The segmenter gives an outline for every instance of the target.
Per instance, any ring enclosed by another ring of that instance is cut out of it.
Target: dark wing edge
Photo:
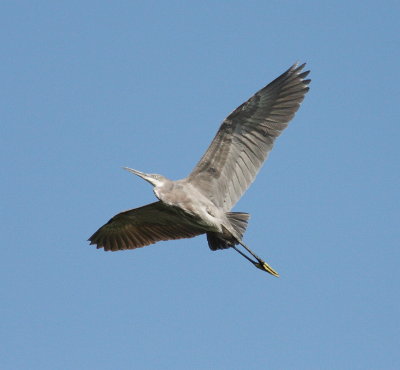
[[[161,202],[155,202],[142,207],[122,212],[110,219],[106,224],[101,227],[88,239],[91,245],[96,245],[98,249],[103,247],[105,251],[115,251],[140,248],[161,241],[189,238],[205,233],[204,231],[184,223],[182,218]]]
[[[188,178],[188,180],[217,205],[226,210],[230,210],[254,180],[258,172],[273,146],[275,140],[287,126],[289,121],[293,118],[309,88],[310,79],[305,79],[310,71],[303,71],[305,63],[300,66],[296,63],[276,79],[260,90],[244,103],[237,108],[225,119],[209,147]]]

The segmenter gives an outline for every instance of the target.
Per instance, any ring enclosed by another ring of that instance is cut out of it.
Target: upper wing
[[[126,211],[118,214],[111,219],[99,229],[89,238],[90,244],[95,244],[99,248],[104,248],[105,251],[113,251],[138,248],[163,240],[169,240],[194,237],[205,232],[185,223],[182,218],[161,202],[155,202],[142,207]]]
[[[224,121],[208,149],[187,179],[217,205],[225,210],[230,210],[246,190],[255,178],[261,166],[271,150],[275,140],[286,127],[293,117],[309,88],[310,80],[304,79],[310,71],[302,72],[305,64],[299,66],[295,64],[280,76],[255,94],[247,101],[234,110]]]

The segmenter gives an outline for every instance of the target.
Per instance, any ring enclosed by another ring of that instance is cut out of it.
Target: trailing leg
[[[267,272],[276,277],[279,277],[279,273],[276,271],[264,261],[259,257],[249,248],[243,243],[243,242],[239,241],[237,242],[244,247],[258,262],[254,261],[239,250],[234,246],[232,246],[236,251],[252,263],[256,267],[262,270]]]

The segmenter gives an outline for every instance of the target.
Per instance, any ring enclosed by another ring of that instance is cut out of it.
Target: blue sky
[[[399,3],[395,1],[375,2],[255,1],[143,1],[3,1],[0,6],[1,34],[1,163],[3,178],[0,184],[2,231],[0,368],[9,369],[400,369],[399,276],[399,97]],[[185,177],[201,156],[227,114],[296,61],[307,62],[311,72],[311,89],[290,127],[283,133],[254,184],[234,209],[252,214],[244,241],[282,274],[279,280],[257,270],[233,251],[210,252],[204,236],[186,240],[165,242],[133,251],[106,253],[89,246],[86,239],[114,214],[155,200],[150,185],[121,169],[124,165],[176,179]]]

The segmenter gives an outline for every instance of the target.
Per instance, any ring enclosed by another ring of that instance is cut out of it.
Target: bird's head
[[[124,169],[140,177],[148,182],[154,186],[161,186],[167,182],[168,181],[164,176],[157,174],[148,174],[126,167],[124,167]]]

